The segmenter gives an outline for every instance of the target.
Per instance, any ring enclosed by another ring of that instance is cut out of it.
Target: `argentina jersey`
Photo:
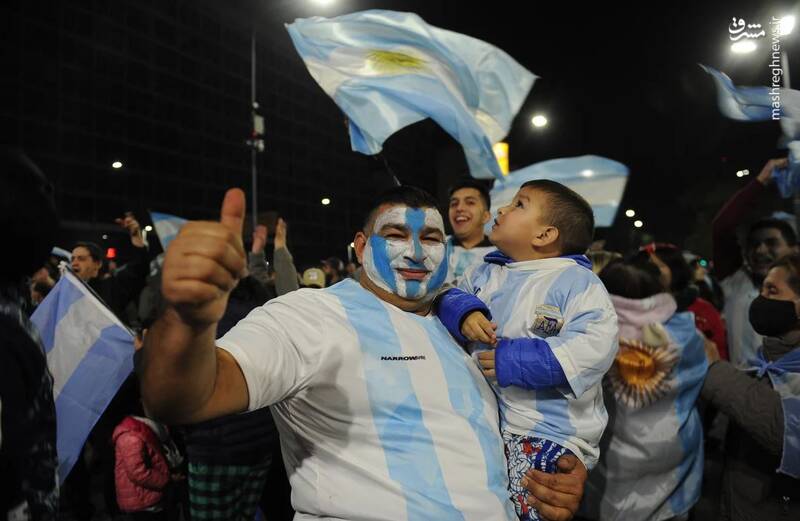
[[[449,266],[447,277],[447,281],[452,283],[464,275],[468,268],[482,264],[484,256],[497,249],[486,240],[479,245],[469,249],[465,248],[452,236],[447,239]]]
[[[295,519],[380,520],[514,520],[515,515],[507,493],[508,480],[495,396],[474,364],[433,315],[421,316],[403,311],[383,301],[350,279],[323,290],[300,290],[271,301],[252,312],[216,343],[235,357],[247,381],[251,410],[270,405],[281,436],[282,451],[292,489],[292,504],[297,513]]]
[[[545,341],[559,362],[568,382],[568,387],[534,391],[513,386],[500,388],[495,380],[491,382],[498,398],[502,429],[515,434],[541,437],[560,444],[572,451],[590,468],[595,464],[599,455],[598,445],[607,420],[602,394],[601,379],[613,362],[618,347],[616,314],[605,288],[589,267],[589,261],[583,256],[571,256],[510,263],[503,265],[484,263],[467,272],[460,284],[461,289],[476,295],[487,305],[498,328],[497,338],[539,338]],[[471,350],[481,350],[487,347],[473,343]]]

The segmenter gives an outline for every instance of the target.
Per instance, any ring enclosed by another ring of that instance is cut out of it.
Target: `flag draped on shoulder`
[[[286,26],[294,44],[312,76],[348,117],[352,149],[370,155],[379,153],[385,140],[397,130],[430,117],[462,145],[472,176],[484,178],[503,178],[491,146],[509,133],[511,124],[537,77],[503,51],[489,44],[471,37],[431,26],[415,14],[372,9],[329,19],[318,17],[297,20]]]
[[[96,295],[67,268],[59,281],[32,315],[31,320],[38,330],[44,346],[48,367],[54,379],[53,396],[55,402],[57,423],[58,477],[62,483],[79,457],[86,438],[101,415],[133,368],[133,335]]]

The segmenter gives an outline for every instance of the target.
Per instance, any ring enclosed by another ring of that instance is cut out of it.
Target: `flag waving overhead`
[[[38,330],[46,353],[48,367],[54,379],[53,394],[56,408],[57,432],[58,476],[62,484],[79,456],[87,436],[122,384],[133,368],[133,338],[131,333],[109,309],[69,270],[65,270],[60,280],[32,315],[31,320]]]
[[[700,67],[706,72],[711,75],[717,88],[717,101],[720,112],[728,118],[740,121],[764,121],[770,119],[773,111],[772,100],[770,89],[765,86],[756,87],[740,86],[735,86],[727,75],[711,67],[700,64]]]
[[[397,130],[430,117],[462,145],[472,176],[485,178],[503,178],[491,147],[507,134],[536,77],[500,49],[474,38],[431,26],[415,14],[378,10],[371,10],[328,19],[319,17],[298,20],[286,26],[294,44],[312,76],[349,118],[352,149],[365,154],[379,153],[385,140]]]
[[[612,225],[625,189],[629,171],[624,164],[601,156],[585,155],[584,156],[546,160],[509,173],[502,183],[496,183],[490,193],[492,210],[495,216],[498,208],[508,205],[523,183],[533,180],[548,179],[564,184],[585,198],[592,208],[596,227],[608,227]]]

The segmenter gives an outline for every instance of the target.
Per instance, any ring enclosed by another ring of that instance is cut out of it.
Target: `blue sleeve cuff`
[[[488,308],[478,297],[459,289],[452,289],[439,296],[435,307],[436,313],[439,319],[451,335],[459,342],[463,344],[470,341],[462,335],[460,329],[463,321],[470,312],[477,311],[483,312],[490,321],[492,319],[491,314]]]
[[[563,386],[568,384],[567,378],[560,364],[549,346],[544,340],[537,338],[525,338],[509,339],[506,338],[499,340],[495,355],[495,370],[499,387],[515,386],[535,390]]]

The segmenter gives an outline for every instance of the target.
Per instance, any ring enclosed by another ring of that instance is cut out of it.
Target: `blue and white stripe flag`
[[[596,227],[607,227],[612,225],[626,186],[629,170],[624,164],[600,156],[586,155],[577,157],[553,159],[537,163],[510,173],[504,179],[502,183],[496,183],[490,194],[493,215],[496,215],[498,209],[509,204],[523,183],[533,180],[548,179],[564,184],[585,198],[593,208]],[[491,227],[492,221],[486,226]]]
[[[189,221],[186,219],[170,214],[155,212],[150,211],[151,218],[157,235],[165,253],[169,244],[176,236],[185,223]]]
[[[773,116],[773,100],[768,87],[764,86],[759,87],[735,86],[732,81],[726,74],[711,67],[700,64],[701,69],[711,75],[717,88],[717,99],[720,112],[728,118],[740,121],[763,121],[779,118]],[[777,113],[779,117],[780,108]]]
[[[701,68],[712,76],[717,87],[718,106],[723,115],[733,120],[754,122],[779,119],[783,133],[780,146],[788,149],[789,166],[785,168],[777,168],[773,170],[773,177],[782,197],[789,198],[800,191],[800,91],[787,88],[770,87],[749,87],[735,86],[727,75],[710,67],[700,64]]]
[[[57,429],[58,475],[62,484],[79,456],[86,439],[95,424],[133,368],[133,335],[111,311],[94,295],[92,291],[69,270],[65,269],[59,281],[31,317],[41,336],[49,368],[54,380],[53,395],[56,409]]]
[[[379,153],[385,140],[399,129],[430,117],[462,145],[472,176],[483,178],[503,178],[491,146],[509,133],[511,124],[532,86],[536,77],[503,51],[475,38],[431,26],[415,14],[372,9],[329,19],[318,17],[297,20],[286,26],[294,44],[312,76],[349,118],[352,150],[371,155]]]

